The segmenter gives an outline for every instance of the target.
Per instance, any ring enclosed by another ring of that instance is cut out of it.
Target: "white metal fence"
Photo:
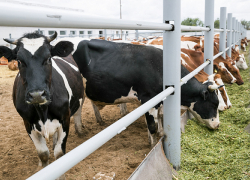
[[[181,14],[180,9],[181,0],[163,0],[163,23],[155,23],[136,21],[105,19],[86,17],[79,12],[71,13],[61,10],[55,13],[53,10],[41,8],[20,8],[12,4],[11,8],[7,2],[1,2],[1,7],[0,16],[5,18],[0,18],[0,26],[7,26],[32,27],[48,27],[71,28],[123,29],[148,30],[163,30],[163,92],[162,92],[135,110],[93,137],[46,167],[29,178],[29,180],[45,179],[47,180],[57,178],[97,149],[110,139],[124,130],[132,123],[151,108],[163,100],[164,106],[164,131],[167,137],[164,141],[164,150],[167,157],[176,169],[180,169],[180,90],[181,86],[196,74],[203,68],[209,74],[213,74],[213,60],[218,56],[213,56],[213,40],[214,32],[220,32],[220,50],[224,57],[226,51],[230,57],[231,47],[236,44],[240,45],[240,39],[246,36],[246,31],[240,23],[233,18],[231,13],[228,14],[228,18],[226,18],[226,8],[221,8],[220,29],[214,29],[214,0],[205,0],[205,27],[181,26]],[[180,81],[180,43],[181,31],[204,31],[205,40],[204,45],[204,64],[188,75]],[[226,32],[227,34],[227,48],[222,46],[225,42]],[[10,8],[15,13],[9,13]],[[169,95],[174,91],[174,95]],[[227,28],[225,25],[227,20]]]

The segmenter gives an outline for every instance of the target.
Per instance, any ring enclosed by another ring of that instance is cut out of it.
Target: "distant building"
[[[56,31],[57,31],[58,37],[56,38],[71,37],[77,37],[90,38],[104,37],[105,35],[105,30],[103,29],[82,29],[62,28],[42,28],[36,27],[38,28],[32,27],[0,27],[0,45],[4,45],[9,46],[3,39],[4,38],[14,38],[14,39],[22,37],[25,33],[35,32],[39,32],[38,31],[42,34],[46,36],[51,35]],[[121,30],[106,30],[106,38],[110,37],[112,39],[121,39]],[[122,38],[123,40],[134,39],[135,37],[135,30],[123,30],[122,33]]]

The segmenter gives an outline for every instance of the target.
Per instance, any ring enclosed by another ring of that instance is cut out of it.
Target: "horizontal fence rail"
[[[133,29],[144,30],[172,30],[173,26],[169,24],[148,22],[140,21],[132,21],[116,19],[107,19],[98,17],[94,17],[86,16],[84,13],[68,11],[50,9],[41,7],[32,8],[28,6],[24,6],[19,4],[11,4],[11,9],[13,13],[9,11],[10,7],[9,3],[1,2],[1,6],[0,17],[6,17],[4,18],[0,18],[0,25],[3,26],[29,27],[43,27],[66,28],[76,28],[107,29],[120,29],[129,30]],[[18,13],[18,18],[16,17]],[[8,17],[5,15],[8,14]],[[19,20],[22,19],[22,21]]]
[[[211,63],[211,60],[208,60],[194,70],[187,75],[181,79],[181,86],[184,84],[186,84],[188,80],[189,80],[197,74],[208,65]]]

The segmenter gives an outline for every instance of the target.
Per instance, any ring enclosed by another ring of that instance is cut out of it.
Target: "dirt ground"
[[[15,179],[22,180],[28,178],[37,171],[38,163],[38,156],[34,145],[27,133],[24,126],[22,118],[19,115],[14,107],[12,99],[12,89],[15,77],[18,71],[10,71],[6,65],[2,65],[0,68],[0,148],[0,180],[11,180]],[[91,180],[98,172],[107,173],[115,172],[116,176],[116,180],[123,180],[128,178],[145,157],[151,149],[148,141],[146,124],[143,116],[120,134],[116,136],[100,148],[67,172],[66,173],[66,179],[79,180],[86,179]],[[73,149],[93,136],[116,121],[121,118],[119,107],[115,106],[106,106],[101,112],[102,117],[106,124],[103,127],[96,123],[93,110],[89,100],[85,99],[82,112],[82,121],[85,126],[85,135],[83,138],[79,138],[75,133],[73,120],[71,120],[70,130],[66,148],[67,152]],[[50,162],[54,161],[52,146],[52,141],[47,143],[50,150]],[[129,112],[136,108],[136,105],[128,104],[127,103]]]

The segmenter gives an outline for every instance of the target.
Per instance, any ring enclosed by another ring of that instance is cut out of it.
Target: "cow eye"
[[[48,59],[44,61],[44,65],[52,64],[51,63],[51,57],[48,58]]]

